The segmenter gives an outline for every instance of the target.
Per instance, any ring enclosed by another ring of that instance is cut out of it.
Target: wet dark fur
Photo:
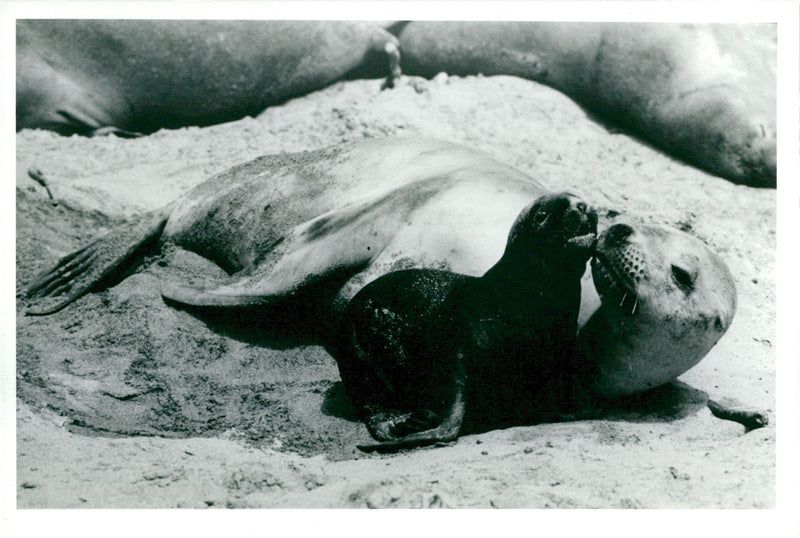
[[[596,231],[596,217],[592,210],[576,209],[577,199],[558,195],[543,197],[526,217],[517,220],[503,258],[481,278],[435,270],[413,269],[390,273],[365,286],[347,306],[337,342],[328,348],[337,361],[346,390],[375,437],[374,422],[389,419],[391,436],[398,439],[423,427],[434,427],[452,404],[455,378],[465,378],[465,423],[469,429],[541,422],[570,400],[568,377],[574,374],[575,340],[580,299],[580,282],[590,249],[572,248],[567,242],[571,237]],[[411,421],[399,417],[402,413],[412,413]]]

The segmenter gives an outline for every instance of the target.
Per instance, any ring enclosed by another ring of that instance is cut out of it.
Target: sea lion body
[[[342,308],[362,286],[381,275],[402,268],[432,268],[479,276],[502,255],[506,235],[518,213],[532,200],[548,192],[538,182],[478,151],[445,142],[428,140],[384,139],[360,142],[307,153],[263,157],[234,168],[188,193],[172,206],[161,238],[207,257],[231,273],[246,270],[263,276],[217,293],[220,304],[240,296],[260,297],[284,294],[299,285],[328,275],[333,268],[360,268],[337,293],[336,308]],[[469,228],[473,234],[452,233]]]
[[[766,25],[522,22],[452,22],[412,21],[400,33],[404,73],[431,77],[442,71],[457,75],[514,75],[546,84],[568,95],[609,122],[628,129],[662,149],[712,173],[749,186],[776,186],[776,94],[774,26]]]
[[[80,20],[18,20],[17,25],[17,128],[47,128],[65,134],[92,134],[107,127],[118,132],[148,133],[163,128],[221,123],[261,112],[263,108],[326,86],[362,64],[377,59],[387,45],[396,48],[397,40],[377,25],[340,21]]]
[[[523,244],[513,238],[526,209],[553,196],[535,180],[479,151],[454,144],[432,140],[382,139],[352,143],[317,151],[257,158],[213,177],[161,211],[119,229],[61,260],[56,267],[30,283],[26,294],[34,300],[33,315],[56,312],[128,263],[143,244],[168,241],[213,260],[232,275],[229,280],[197,286],[181,282],[165,282],[161,295],[175,303],[205,307],[275,307],[324,283],[332,292],[320,307],[333,333],[371,328],[381,321],[353,325],[361,299],[353,299],[367,285],[383,276],[381,298],[395,296],[396,271],[412,269],[434,272],[414,273],[404,287],[413,286],[435,273],[444,293],[400,293],[401,299],[388,305],[406,316],[423,304],[451,311],[489,308],[476,319],[496,317],[498,323],[476,323],[472,314],[441,327],[462,327],[443,340],[452,344],[460,342],[463,328],[476,343],[481,330],[490,335],[488,347],[472,346],[460,352],[479,356],[499,343],[526,337],[525,323],[512,321],[526,309],[503,306],[525,297],[517,277],[500,296],[468,281],[485,279],[498,265],[506,277],[525,264],[504,263],[504,245]],[[670,381],[703,358],[730,325],[735,309],[735,287],[725,264],[699,241],[676,229],[633,223],[614,223],[600,234],[597,247],[597,282],[581,277],[588,254],[569,271],[558,269],[568,257],[564,245],[527,256],[546,267],[525,273],[537,293],[552,293],[561,281],[572,291],[563,295],[564,304],[552,297],[526,302],[538,309],[533,326],[538,339],[549,333],[573,334],[577,324],[545,321],[541,310],[552,307],[570,320],[578,318],[578,308],[585,310],[575,345],[578,360],[589,359],[587,388],[595,398],[618,397]],[[351,341],[328,340],[326,344],[342,365],[352,359]],[[489,392],[506,386],[492,379],[490,370],[471,376],[486,379]],[[435,375],[417,366],[428,388],[438,392]],[[348,378],[352,368],[341,369],[345,385],[354,385]],[[381,370],[373,365],[355,369],[363,373]],[[428,420],[412,413],[417,426]],[[416,432],[427,441],[438,437]],[[580,299],[571,295],[581,286]],[[636,268],[626,265],[635,258]]]

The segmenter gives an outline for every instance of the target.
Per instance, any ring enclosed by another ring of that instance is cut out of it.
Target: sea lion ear
[[[209,287],[196,287],[174,282],[168,282],[162,285],[161,295],[164,299],[170,302],[193,306],[229,307],[256,305],[267,302],[269,298],[260,293],[253,284],[252,279],[235,277]]]

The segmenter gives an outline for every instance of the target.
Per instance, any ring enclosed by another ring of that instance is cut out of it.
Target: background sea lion
[[[713,25],[611,23],[499,22],[442,22],[412,21],[399,32],[405,73],[431,77],[442,71],[452,74],[514,75],[541,82],[562,91],[607,121],[628,129],[662,149],[718,176],[753,186],[776,187],[776,124],[775,25]]]
[[[343,145],[318,151],[263,157],[233,168],[208,180],[168,207],[140,221],[120,228],[62,260],[57,267],[31,282],[26,293],[37,303],[32,313],[53,313],[128,265],[140,249],[153,241],[168,241],[205,256],[235,275],[225,282],[200,287],[174,283],[164,285],[162,294],[172,302],[208,307],[274,306],[321,297],[330,321],[335,321],[356,293],[368,283],[385,274],[404,268],[444,269],[477,277],[501,258],[507,232],[524,206],[548,192],[531,178],[485,154],[450,143],[425,140],[383,139]],[[583,279],[582,299],[586,322],[577,343],[600,358],[592,373],[596,395],[613,397],[665,383],[697,363],[727,330],[735,310],[735,289],[725,264],[701,243],[678,231],[654,226],[617,223],[604,231],[600,238],[598,270],[605,269],[598,287],[603,307],[591,304],[592,281]],[[633,309],[615,293],[620,287],[636,296]],[[625,377],[617,373],[627,365],[632,367]]]
[[[399,73],[396,38],[375,24],[341,21],[106,20],[61,20],[17,20],[17,128],[47,128],[63,134],[113,132],[120,134],[147,133],[163,128],[221,123],[261,112],[264,108],[323,87],[366,63],[374,76],[388,75],[388,86]]]

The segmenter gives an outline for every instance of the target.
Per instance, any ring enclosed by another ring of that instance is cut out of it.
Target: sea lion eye
[[[694,285],[694,280],[691,274],[684,269],[676,265],[672,265],[671,267],[673,279],[681,290],[688,294],[693,291]]]

